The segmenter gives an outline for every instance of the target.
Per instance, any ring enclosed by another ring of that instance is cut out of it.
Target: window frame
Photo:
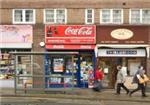
[[[43,17],[44,21],[43,19],[44,24],[66,24],[67,22],[67,9],[65,8],[56,8],[58,9],[46,8],[48,9],[43,9],[44,13]],[[56,18],[57,12],[56,11],[58,10],[64,10],[65,14],[64,12],[65,18],[64,17],[65,21],[64,23],[58,23],[56,20],[58,19]],[[46,22],[46,10],[53,10],[54,12],[54,22]]]
[[[118,8],[110,9],[106,9],[108,8],[104,9],[100,9],[100,24],[123,24],[124,20],[123,17],[124,19],[123,15],[124,17],[123,10],[123,9]],[[121,22],[120,23],[116,23],[113,21],[114,17],[113,16],[113,11],[115,10],[120,10],[121,12],[121,18],[120,16]],[[109,20],[111,21],[107,22],[104,22],[102,16],[102,11],[104,10],[109,10],[110,12],[110,19]]]
[[[94,9],[90,8],[86,8],[88,9],[85,9],[85,24],[94,24]],[[92,19],[91,17],[92,21],[93,22],[88,22],[88,18],[89,20],[88,15],[88,10],[92,10]]]
[[[12,19],[12,23],[15,24],[35,24],[36,20],[36,15],[35,11],[36,13],[35,9],[13,9],[12,16],[13,16]],[[26,13],[24,13],[28,10],[32,10],[33,12],[33,18],[32,16],[33,20],[32,22],[27,22],[26,19]],[[17,10],[21,10],[22,12],[22,21],[20,22],[15,21],[15,11]]]
[[[150,12],[150,8],[142,8],[144,9],[137,8],[133,8],[129,10],[129,24],[150,24],[150,21],[149,23],[147,22],[143,22],[143,10],[149,10]],[[132,15],[132,10],[139,10],[140,12],[140,22],[138,23],[133,23],[131,19],[132,19],[131,13]]]

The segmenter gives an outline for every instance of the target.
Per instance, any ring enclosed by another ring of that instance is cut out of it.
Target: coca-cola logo
[[[92,35],[93,30],[92,29],[94,28],[90,27],[81,27],[77,28],[73,27],[68,27],[67,29],[66,27],[65,34],[66,35]]]

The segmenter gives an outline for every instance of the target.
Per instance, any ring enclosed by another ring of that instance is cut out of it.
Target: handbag
[[[149,80],[148,76],[144,74],[144,81],[146,82],[150,81]]]
[[[149,81],[149,77],[148,79],[147,75],[144,74],[143,77],[145,78],[142,78],[138,73],[137,77],[138,79],[140,84],[142,84]]]

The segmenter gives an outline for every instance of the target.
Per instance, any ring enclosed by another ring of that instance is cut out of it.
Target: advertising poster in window
[[[13,48],[30,48],[32,47],[33,39],[33,27],[30,25],[0,25],[0,47],[3,48],[10,48],[10,44]]]
[[[53,63],[53,68],[54,72],[63,72],[64,70],[63,66],[64,62],[63,58],[54,58]]]

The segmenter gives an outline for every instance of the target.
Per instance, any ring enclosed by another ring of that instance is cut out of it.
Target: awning
[[[130,45],[132,44],[128,45],[130,44],[127,45],[123,44],[125,45],[120,45],[116,44],[118,45],[104,44],[97,44],[95,48],[95,54],[97,58],[98,54],[98,49],[100,49],[105,47],[106,48],[113,48],[117,49],[121,48],[125,49],[138,48],[145,48],[146,49],[146,53],[145,51],[147,58],[149,58],[150,54],[149,56],[150,52],[149,53],[150,49],[150,46],[148,45]]]
[[[0,48],[13,48],[11,49],[17,48],[30,49],[32,48],[32,43],[0,43]]]

